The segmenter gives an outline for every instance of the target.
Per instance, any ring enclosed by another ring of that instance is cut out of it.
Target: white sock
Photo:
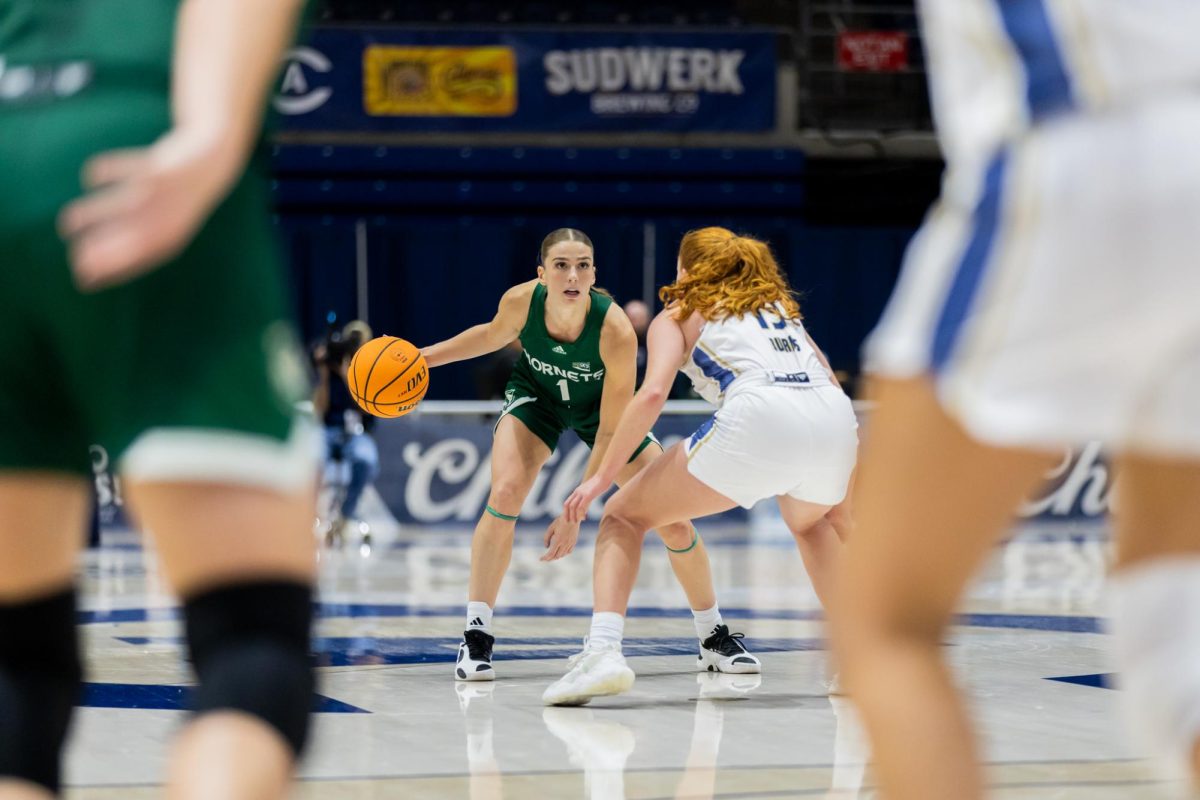
[[[592,620],[588,640],[588,649],[598,649],[614,645],[619,648],[623,637],[624,617],[620,614],[613,612],[594,612]]]
[[[491,607],[486,603],[479,601],[470,601],[467,605],[467,623],[464,630],[480,630],[489,635],[493,635],[491,625],[493,612]]]
[[[697,633],[698,637],[702,642],[710,636],[715,628],[723,623],[722,617],[720,613],[718,605],[714,605],[712,608],[704,610],[693,610],[695,628]]]
[[[1120,570],[1109,577],[1108,590],[1112,603],[1112,642],[1122,690],[1120,700],[1132,731],[1150,751],[1167,756],[1169,768],[1183,776],[1190,772],[1191,751],[1200,735],[1200,628],[1200,558],[1164,558]]]

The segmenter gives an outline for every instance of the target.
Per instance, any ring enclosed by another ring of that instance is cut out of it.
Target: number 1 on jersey
[[[556,384],[560,389],[563,402],[570,402],[569,389],[569,385],[567,379],[561,379]]]

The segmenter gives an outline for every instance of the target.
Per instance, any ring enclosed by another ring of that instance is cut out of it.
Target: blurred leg
[[[7,800],[40,800],[51,797],[58,784],[61,751],[79,689],[80,665],[75,637],[73,588],[76,557],[81,546],[89,495],[86,480],[77,476],[11,473],[0,473],[0,711],[0,798]]]
[[[940,651],[942,636],[966,582],[1010,520],[1017,503],[1036,483],[1041,470],[1054,460],[1041,454],[995,449],[978,444],[941,410],[928,379],[878,381],[877,405],[860,464],[856,532],[847,549],[844,568],[830,609],[836,655],[846,687],[863,713],[883,794],[890,800],[972,800],[983,795],[983,782],[970,725]]]
[[[1116,515],[1117,560],[1111,580],[1114,642],[1127,713],[1134,729],[1143,735],[1156,752],[1191,770],[1194,779],[1200,784],[1200,654],[1200,463],[1193,460],[1160,458],[1133,454],[1120,457],[1117,466],[1120,514]]]
[[[262,489],[206,484],[127,482],[127,500],[141,527],[153,533],[167,581],[185,602],[189,640],[201,679],[198,699],[228,683],[231,672],[241,672],[242,680],[261,696],[248,699],[267,708],[283,705],[287,716],[306,716],[311,703],[311,683],[306,624],[299,633],[302,647],[280,632],[269,641],[262,635],[244,643],[226,637],[215,645],[230,650],[203,660],[196,647],[206,632],[196,630],[199,620],[212,620],[214,611],[197,608],[200,603],[220,609],[227,593],[243,591],[275,601],[282,586],[301,598],[283,606],[284,611],[297,612],[297,602],[311,609],[311,587],[315,578],[316,553],[310,526],[316,500],[309,488],[288,495]],[[213,708],[192,719],[175,742],[168,770],[168,798],[282,798],[286,793],[296,755],[296,745],[279,726],[236,705],[230,709]],[[235,629],[247,623],[225,609],[223,623]],[[259,671],[246,665],[264,665]]]
[[[346,456],[350,466],[350,476],[342,506],[342,515],[344,519],[356,519],[358,505],[365,490],[378,476],[379,468],[379,455],[377,445],[371,437],[365,434],[358,434],[350,438],[346,445]]]

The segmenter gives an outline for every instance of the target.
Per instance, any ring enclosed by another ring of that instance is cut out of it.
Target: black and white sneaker
[[[756,657],[749,653],[742,643],[743,633],[730,633],[728,626],[722,624],[717,626],[709,637],[701,642],[697,665],[698,670],[731,674],[761,673],[761,663]]]
[[[492,681],[496,677],[491,662],[494,637],[480,630],[471,629],[464,632],[464,641],[460,644],[456,661],[455,672],[456,681]]]

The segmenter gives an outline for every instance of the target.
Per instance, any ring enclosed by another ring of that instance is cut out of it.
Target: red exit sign
[[[907,69],[909,62],[909,38],[906,33],[899,31],[842,31],[838,37],[838,62],[841,69],[851,71],[895,72]]]

